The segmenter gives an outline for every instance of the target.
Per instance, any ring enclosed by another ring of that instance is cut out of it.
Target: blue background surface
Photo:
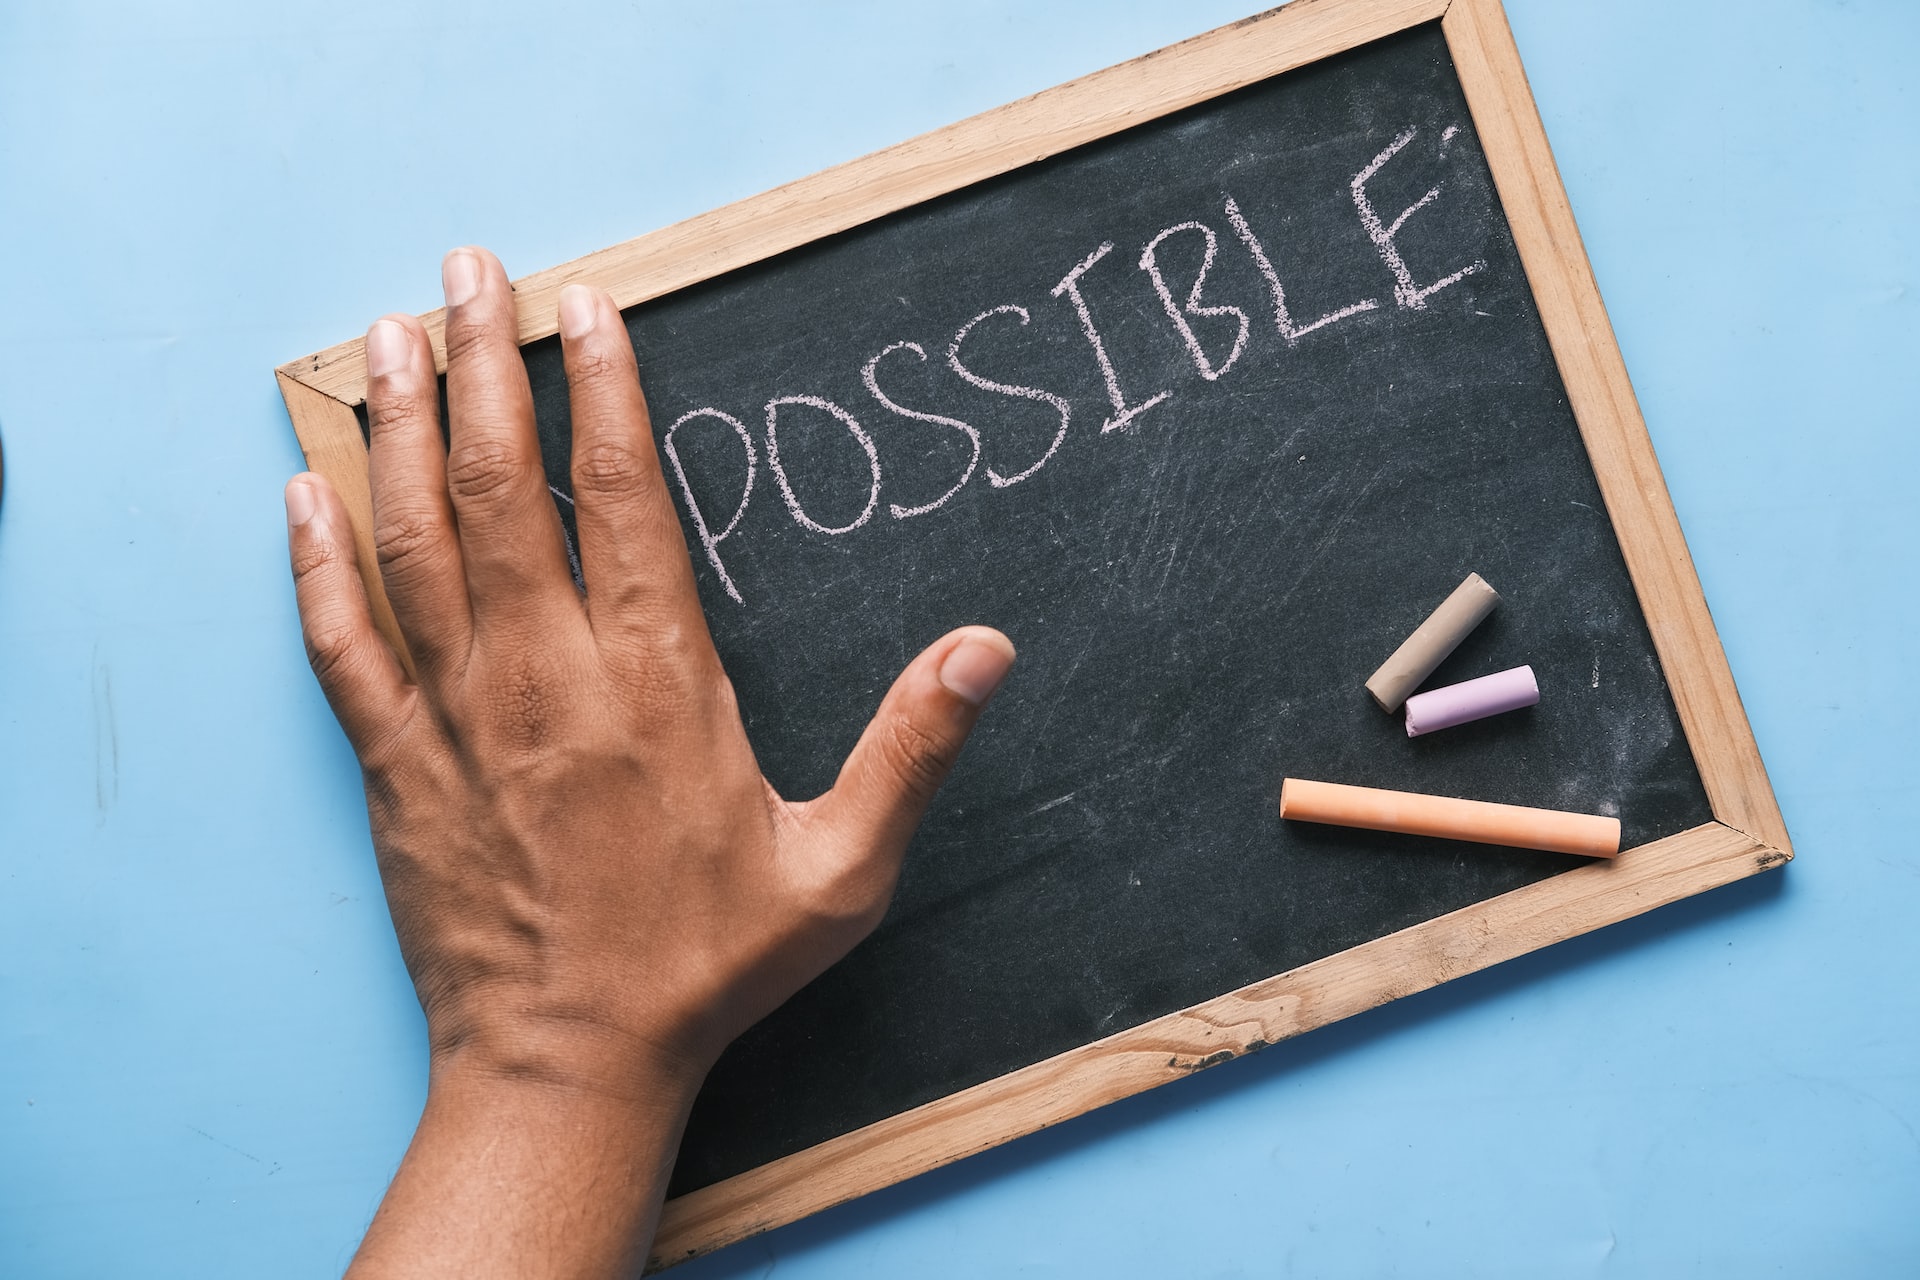
[[[765,4],[92,3],[0,3],[0,743],[0,1276],[323,1277],[343,1267],[405,1144],[423,1095],[423,1028],[386,919],[351,757],[304,667],[284,565],[280,483],[301,464],[270,369],[354,333],[382,310],[436,305],[438,255],[458,242],[489,244],[516,274],[542,268],[1236,18],[1246,0]],[[1511,1],[1515,32],[1681,517],[1801,858],[1790,867],[1376,1011],[691,1264],[680,1276],[1882,1276],[1920,1273],[1920,888],[1912,698],[1920,625],[1920,384],[1920,7],[1903,0]]]

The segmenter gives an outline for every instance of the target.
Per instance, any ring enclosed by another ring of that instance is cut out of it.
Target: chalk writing
[[[814,394],[782,394],[764,402],[765,455],[784,503],[795,524],[814,534],[837,538],[867,526],[886,487],[882,449],[850,408]],[[991,430],[933,407],[909,407],[882,386],[883,367],[907,354],[927,365],[927,348],[910,338],[890,342],[860,367],[860,381],[873,401],[895,418],[958,432],[969,442],[967,462],[941,493],[920,502],[890,500],[887,509],[896,521],[927,515],[945,509],[982,469],[993,489],[1015,485],[1037,474],[1064,447],[1073,421],[1072,403],[1063,391],[1004,381],[980,372],[963,350],[979,328],[1013,317],[1024,331],[1034,324],[1027,307],[1010,301],[982,309],[958,328],[946,345],[945,366],[961,383],[978,391],[1049,406],[1059,423],[1045,449],[1018,471],[1000,469]],[[1203,381],[1225,379],[1253,349],[1251,317],[1241,307],[1205,298],[1216,273],[1232,284],[1232,267],[1220,257],[1221,237],[1212,224],[1192,218],[1162,229],[1143,244],[1137,261],[1187,357]],[[724,563],[721,545],[739,529],[753,495],[759,455],[752,434],[739,418],[710,405],[683,413],[667,430],[661,442],[701,548],[729,598],[744,604],[743,594]],[[839,526],[821,522],[802,503],[779,445],[784,410],[788,419],[800,408],[827,415],[859,445],[867,465],[867,493],[860,513]],[[1353,175],[1346,188],[1361,228],[1392,280],[1391,296],[1397,309],[1424,311],[1434,295],[1488,269],[1479,257],[1427,284],[1419,284],[1396,239],[1411,219],[1440,200],[1445,184],[1438,181],[1391,219],[1382,219],[1368,186],[1418,138],[1418,129],[1408,126]],[[1132,401],[1081,284],[1117,246],[1106,239],[1047,290],[1070,308],[1098,371],[1110,411],[1100,427],[1101,435],[1127,428],[1177,394],[1173,386]],[[698,501],[675,439],[682,429],[703,418],[726,424],[744,451],[745,475],[735,509],[719,527]],[[1224,218],[1271,302],[1274,330],[1288,347],[1346,320],[1383,309],[1383,299],[1364,295],[1304,323],[1296,319],[1274,259],[1235,195],[1224,194]],[[1202,256],[1183,294],[1169,281],[1162,250],[1178,237],[1199,237]],[[1460,128],[1451,125],[1440,133],[1436,156],[1443,163]],[[1225,320],[1235,332],[1223,353]]]
[[[1437,183],[1398,215],[1390,226],[1384,225],[1366,193],[1366,184],[1416,136],[1417,130],[1409,127],[1354,177],[1350,186],[1351,194],[1362,222],[1383,260],[1396,277],[1395,297],[1402,306],[1413,309],[1425,308],[1427,298],[1472,274],[1486,269],[1486,261],[1477,260],[1428,286],[1416,286],[1410,270],[1398,250],[1394,238],[1410,217],[1438,198],[1442,187]],[[1443,142],[1451,138],[1443,133]]]
[[[1130,406],[1126,402],[1116,372],[1095,324],[1089,307],[1079,288],[1079,279],[1115,247],[1112,242],[1105,242],[1064,277],[1050,292],[1056,298],[1066,295],[1071,299],[1084,333],[1098,362],[1113,410],[1113,416],[1102,424],[1103,433],[1124,427],[1135,418],[1170,398],[1171,391],[1161,391],[1143,402]]]
[[[1002,476],[989,464],[987,473],[990,484],[997,488],[1010,486],[1028,478],[1046,464],[1065,439],[1071,420],[1071,406],[1064,397],[1041,389],[999,382],[980,376],[966,367],[960,360],[960,349],[967,337],[979,323],[995,315],[1006,314],[1017,315],[1023,328],[1030,323],[1030,315],[1025,308],[1015,304],[1005,304],[990,309],[971,319],[957,332],[948,350],[948,364],[958,377],[976,388],[1005,395],[1049,404],[1059,413],[1060,425],[1046,451],[1026,469],[1011,476]]]
[[[728,595],[738,603],[744,603],[742,596],[726,569],[719,554],[719,545],[735,530],[746,510],[752,493],[756,470],[756,452],[750,432],[738,419],[716,408],[709,407],[689,411],[672,423],[663,437],[662,448],[672,466],[702,547]],[[733,429],[744,447],[746,460],[746,478],[738,504],[732,516],[718,533],[713,532],[696,499],[674,443],[674,434],[688,422],[702,417],[711,418],[725,423]]]
[[[1230,223],[1248,250],[1269,289],[1274,309],[1276,329],[1291,347],[1304,335],[1356,314],[1374,309],[1378,306],[1377,300],[1368,298],[1331,312],[1304,326],[1296,325],[1292,320],[1281,281],[1264,248],[1233,198],[1229,196],[1225,203],[1225,210]]]
[[[1212,382],[1225,374],[1240,357],[1246,345],[1250,324],[1245,311],[1230,305],[1206,306],[1199,301],[1207,275],[1214,263],[1218,247],[1215,232],[1203,223],[1190,221],[1177,224],[1162,231],[1149,241],[1142,253],[1139,266],[1147,272],[1169,318],[1176,328],[1202,377]],[[1184,304],[1176,304],[1159,268],[1156,253],[1163,240],[1183,231],[1198,231],[1205,239],[1205,255]],[[1231,315],[1237,320],[1237,334],[1230,352],[1223,363],[1216,368],[1211,364],[1188,320],[1189,316],[1217,317]]]
[[[816,532],[829,535],[845,534],[864,525],[873,513],[879,497],[882,475],[876,447],[854,416],[844,408],[822,397],[801,394],[775,397],[767,402],[765,409],[767,456],[778,486],[793,518],[804,527]],[[791,485],[778,453],[777,432],[778,408],[789,404],[807,406],[824,411],[839,420],[864,450],[870,467],[871,485],[869,495],[861,512],[851,523],[836,527],[825,526],[813,520],[803,509]]]
[[[870,394],[883,406],[892,412],[909,419],[950,427],[964,433],[971,443],[971,452],[967,465],[957,481],[938,497],[927,503],[911,507],[891,502],[888,509],[894,518],[902,519],[926,514],[938,509],[967,483],[980,459],[981,445],[978,432],[972,425],[955,418],[907,408],[898,404],[881,390],[877,382],[877,369],[881,361],[896,350],[909,350],[923,362],[927,359],[924,348],[912,341],[898,341],[887,347],[867,362],[862,371],[863,382]]]

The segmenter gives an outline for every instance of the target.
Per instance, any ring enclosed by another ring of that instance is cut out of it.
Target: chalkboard
[[[1751,748],[1738,708],[1697,709],[1725,677],[1713,636],[1658,640],[1699,596],[1657,477],[1651,516],[1623,505],[1648,482],[1613,457],[1606,410],[1577,406],[1566,350],[1496,175],[1489,123],[1512,119],[1469,101],[1459,5],[1404,22],[1407,5],[1321,3],[1294,20],[1293,40],[1312,44],[1316,14],[1393,12],[1377,31],[1076,142],[637,300],[625,312],[712,631],[765,773],[789,797],[825,790],[895,672],[953,625],[987,622],[1013,637],[1022,657],[910,847],[894,905],[873,936],[727,1051],[695,1104],[672,1184],[677,1203],[716,1205],[675,1257],[782,1217],[747,1211],[784,1160],[1003,1081],[1289,973],[1346,963],[1501,904],[1608,893],[1611,869],[1555,855],[1281,822],[1277,790],[1288,775],[1619,816],[1626,858],[1715,832],[1716,882],[1781,860],[1785,836],[1722,821],[1712,738]],[[1489,579],[1505,601],[1435,675],[1436,684],[1530,663],[1542,685],[1539,707],[1414,740],[1362,690],[1370,672],[1469,571]],[[524,346],[549,477],[571,537],[568,406],[557,337]],[[1166,1062],[1171,1075],[1259,1046],[1263,1032]],[[1381,983],[1383,1000],[1499,955]],[[1652,456],[1629,396],[1620,439]],[[1590,926],[1569,908],[1565,925],[1517,950]]]
[[[685,1192],[1110,1033],[1569,868],[1563,855],[1451,845],[1280,822],[1276,792],[1286,773],[1620,816],[1629,846],[1685,830],[1711,818],[1439,29],[1431,23],[628,311],[651,407],[712,535],[733,526],[698,568],[709,623],[766,775],[791,797],[824,791],[895,672],[949,627],[984,621],[1012,636],[1023,658],[910,848],[894,908],[869,941],[747,1035],[719,1062],[694,1110],[673,1187]],[[1470,570],[1491,580],[1507,601],[1440,674],[1466,677],[1531,662],[1544,686],[1539,708],[1412,741],[1363,691],[1365,677]],[[526,350],[552,483],[567,488],[568,400],[556,338]],[[1435,187],[1440,193],[1388,242],[1416,287],[1404,288],[1361,213],[1383,226]],[[1118,412],[1065,280],[1073,280],[1124,398]],[[1281,281],[1293,335],[1281,333],[1262,257]],[[755,444],[755,482],[735,523],[748,456],[736,423]]]

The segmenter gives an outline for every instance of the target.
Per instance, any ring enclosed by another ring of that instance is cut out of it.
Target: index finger
[[[630,339],[613,299],[602,290],[572,283],[560,291],[559,320],[571,403],[574,499],[589,617],[596,633],[654,627],[671,617],[687,621],[700,613],[687,546],[663,476]]]

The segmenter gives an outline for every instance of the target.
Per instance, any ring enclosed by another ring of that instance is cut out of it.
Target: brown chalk
[[[1616,818],[1289,778],[1283,780],[1279,816],[1287,819],[1607,858],[1618,856],[1621,828]]]
[[[1472,573],[1446,598],[1369,678],[1365,687],[1384,711],[1395,712],[1407,698],[1499,603],[1498,593],[1476,573]]]

